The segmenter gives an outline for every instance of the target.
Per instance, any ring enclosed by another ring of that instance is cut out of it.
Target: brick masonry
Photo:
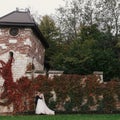
[[[10,50],[11,51],[14,53],[14,58],[15,60],[13,64],[13,71],[14,81],[15,81],[21,77],[21,76],[25,76],[26,71],[26,67],[27,67],[29,63],[33,63],[35,67],[35,71],[36,70],[42,71],[44,68],[44,59],[45,49],[41,42],[33,32],[32,29],[28,28],[19,28],[19,32],[17,36],[11,36],[9,32],[10,28],[0,28],[0,60],[7,62]],[[2,78],[1,81],[3,81]]]
[[[12,64],[12,69],[13,77],[14,81],[15,81],[20,78],[20,77],[25,76],[30,76],[31,72],[30,73],[29,75],[28,75],[27,70],[28,65],[34,64],[34,71],[43,71],[44,69],[44,61],[45,49],[41,42],[33,32],[31,28],[19,28],[19,33],[15,36],[10,35],[9,30],[11,29],[9,28],[0,28],[0,60],[4,60],[2,61],[7,62],[9,56],[9,52],[12,51],[14,55],[13,55],[15,60],[14,61]],[[11,103],[9,106],[0,106],[0,113],[13,112],[13,107]],[[4,80],[0,75],[0,92],[1,94],[3,90],[3,86]],[[0,100],[1,102],[1,98]]]

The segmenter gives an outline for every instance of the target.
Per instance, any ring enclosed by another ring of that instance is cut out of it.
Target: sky
[[[22,10],[23,9],[30,8],[30,12],[31,10],[32,12],[42,16],[47,14],[48,15],[54,14],[55,13],[55,9],[60,7],[60,6],[64,5],[65,1],[64,3],[64,0],[1,0],[0,5],[0,17],[1,17],[11,12],[16,10],[16,8],[18,8]]]

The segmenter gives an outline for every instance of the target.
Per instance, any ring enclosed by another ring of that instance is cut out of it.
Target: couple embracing
[[[41,92],[37,92],[36,94],[35,103],[36,107],[35,105],[36,109],[35,107],[35,114],[40,114],[51,115],[55,115],[55,111],[54,111],[49,108],[48,107],[45,102],[44,94]]]

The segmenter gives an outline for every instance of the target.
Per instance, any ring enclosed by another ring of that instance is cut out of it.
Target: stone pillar
[[[49,71],[48,72],[48,77],[52,79],[55,77],[53,76],[58,76],[62,75],[64,71],[51,70]]]
[[[103,81],[103,72],[101,71],[95,71],[92,73],[99,77],[99,80],[101,84]]]

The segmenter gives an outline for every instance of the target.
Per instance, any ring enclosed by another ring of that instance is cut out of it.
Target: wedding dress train
[[[36,114],[40,114],[53,115],[55,114],[55,112],[49,108],[47,106],[44,99],[44,95],[42,94],[38,97],[40,97],[37,102],[37,104],[35,112]]]

